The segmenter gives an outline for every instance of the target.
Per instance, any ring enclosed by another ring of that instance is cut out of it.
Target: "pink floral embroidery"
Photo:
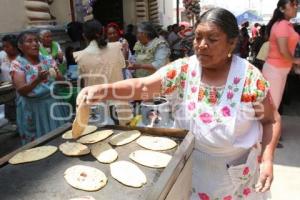
[[[227,99],[232,99],[234,95],[233,91],[229,90],[227,93]]]
[[[244,196],[248,196],[251,192],[250,188],[246,187],[248,188],[244,188],[243,192]]]
[[[225,117],[231,116],[230,109],[228,106],[224,106],[221,110],[222,111],[222,115]]]
[[[199,116],[202,121],[203,122],[207,124],[211,123],[212,121],[212,115],[208,114],[210,113],[204,112],[206,113],[203,113]]]
[[[224,196],[223,200],[232,200],[232,196],[230,195],[229,195],[225,197]]]
[[[201,200],[210,200],[210,197],[205,193],[198,193],[198,195],[200,199]]]
[[[197,87],[193,86],[191,89],[192,93],[195,93],[197,91]]]
[[[235,83],[233,84],[238,84],[239,83],[241,79],[239,77],[235,77],[233,82]]]
[[[245,167],[243,171],[243,175],[245,176],[249,174],[250,170],[249,171],[249,167]]]
[[[190,111],[194,110],[196,106],[195,102],[190,102],[188,106],[188,108]]]
[[[193,78],[194,77],[197,75],[197,74],[195,70],[193,70],[191,74]]]

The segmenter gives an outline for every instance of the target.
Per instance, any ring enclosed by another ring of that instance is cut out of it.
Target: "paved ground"
[[[272,200],[287,200],[285,199],[295,200],[299,199],[300,193],[300,155],[299,157],[300,151],[300,117],[290,116],[283,116],[283,139],[282,143],[284,146],[284,148],[277,149],[276,152],[274,172],[274,181],[271,189],[272,195]]]

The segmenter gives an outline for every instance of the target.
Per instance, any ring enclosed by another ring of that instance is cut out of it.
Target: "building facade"
[[[110,22],[114,21],[121,25],[125,26],[129,24],[135,25],[142,21],[150,21],[156,24],[160,24],[166,26],[176,22],[176,0],[95,0],[93,5],[91,6],[91,1],[87,0],[1,0],[0,15],[0,34],[15,32],[19,32],[25,29],[40,27],[62,27],[72,21],[80,21],[82,22],[93,17],[99,20],[105,25]]]

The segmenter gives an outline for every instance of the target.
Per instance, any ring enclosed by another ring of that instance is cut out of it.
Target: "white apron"
[[[241,97],[245,81],[248,66],[248,62],[234,55],[223,94],[219,101],[214,106],[204,103],[198,102],[198,97],[201,73],[198,60],[195,56],[191,56],[189,62],[189,68],[187,78],[187,85],[184,92],[183,100],[175,108],[175,126],[179,128],[184,128],[189,130],[195,135],[195,149],[192,155],[193,159],[192,183],[193,185],[191,199],[212,200],[222,200],[251,199],[256,200],[265,199],[261,193],[256,193],[254,187],[258,179],[259,171],[258,157],[261,151],[259,143],[260,137],[247,144],[247,135],[243,135],[249,131],[261,131],[258,121],[241,118]],[[255,116],[254,110],[249,108],[250,116]],[[241,140],[246,140],[242,147],[238,147]],[[245,145],[250,146],[245,149]],[[252,108],[251,104],[247,105]]]

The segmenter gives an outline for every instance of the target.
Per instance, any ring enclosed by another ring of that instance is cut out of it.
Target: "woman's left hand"
[[[142,68],[138,65],[140,64],[133,63],[129,63],[128,67],[126,67],[130,70],[136,70]]]
[[[57,57],[58,60],[61,64],[63,62],[64,56],[63,52],[58,52]]]
[[[271,161],[264,161],[261,165],[260,174],[258,182],[255,187],[257,192],[265,192],[269,190],[270,190],[271,185],[273,180],[273,162]]]

